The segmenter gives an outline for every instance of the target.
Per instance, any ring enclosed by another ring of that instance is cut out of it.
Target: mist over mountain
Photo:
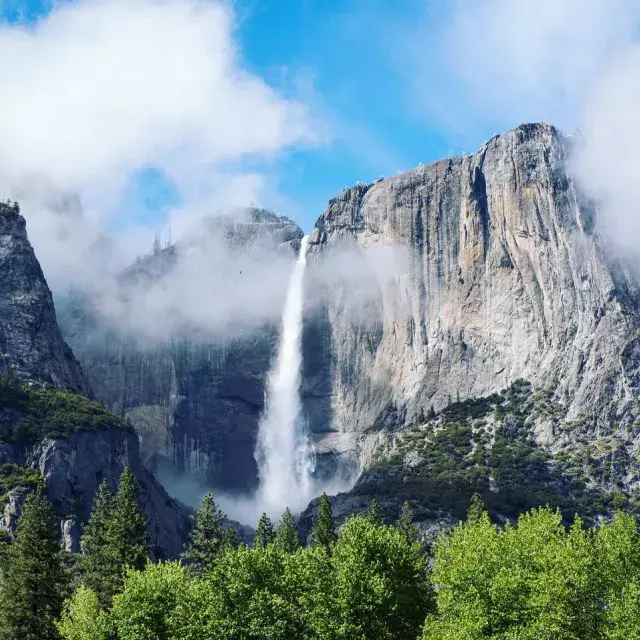
[[[527,430],[532,452],[547,456],[551,466],[572,459],[572,471],[606,493],[634,489],[638,379],[637,340],[639,297],[634,260],[621,259],[605,233],[600,233],[597,202],[587,196],[571,173],[577,141],[546,124],[530,124],[492,138],[474,155],[440,161],[381,181],[348,189],[332,200],[311,234],[304,295],[302,397],[303,416],[314,444],[314,476],[343,489],[355,484],[394,452],[398,435],[457,402],[490,397],[523,380],[555,406],[558,413],[537,412],[518,428]],[[204,220],[197,233],[136,260],[113,279],[111,288],[57,301],[61,326],[99,398],[109,409],[131,421],[139,434],[146,465],[183,493],[188,486],[195,504],[206,487],[241,497],[251,496],[257,487],[256,440],[265,397],[265,379],[274,359],[284,295],[302,232],[292,221],[262,210],[250,209]],[[490,440],[504,424],[498,421],[486,428]],[[599,471],[611,467],[605,480]]]

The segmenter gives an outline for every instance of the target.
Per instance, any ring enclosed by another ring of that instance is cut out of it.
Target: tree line
[[[307,545],[302,545],[295,516],[287,508],[276,527],[264,513],[256,528],[253,547],[245,546],[208,492],[204,497],[188,542],[179,561],[150,562],[147,524],[139,505],[139,493],[132,473],[125,469],[115,495],[102,483],[81,540],[81,552],[71,561],[60,549],[56,534],[57,518],[41,487],[26,499],[14,541],[0,549],[0,638],[34,640],[473,640],[483,638],[510,640],[640,640],[640,542],[636,516],[622,512],[596,528],[585,527],[579,517],[567,528],[559,512],[540,507],[522,515],[516,523],[493,524],[479,499],[475,498],[466,520],[445,534],[429,549],[423,545],[408,504],[394,525],[387,525],[375,500],[365,514],[351,517],[337,530],[326,495],[321,498]]]

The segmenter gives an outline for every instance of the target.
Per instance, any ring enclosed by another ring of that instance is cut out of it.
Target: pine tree
[[[51,640],[60,638],[53,622],[59,617],[68,586],[68,581],[60,557],[60,547],[56,537],[57,521],[51,505],[40,491],[27,497],[17,528],[15,540],[7,551],[7,569],[3,577],[0,602],[2,626],[2,637],[10,639],[33,640]]]
[[[263,513],[258,523],[254,536],[254,546],[263,548],[275,541],[275,532],[272,524],[266,513]]]
[[[483,501],[478,493],[474,493],[472,497],[470,507],[468,511],[467,520],[470,522],[476,523],[481,521],[486,513]]]
[[[317,515],[314,521],[311,533],[309,537],[309,544],[312,546],[322,546],[326,548],[330,548],[337,538],[332,514],[331,505],[326,493],[323,493],[319,502]]]
[[[378,503],[375,499],[372,499],[367,510],[366,517],[370,522],[376,526],[380,526],[384,524],[384,516],[382,511]]]
[[[100,597],[101,605],[105,607],[109,605],[111,597],[117,590],[119,583],[120,568],[117,564],[117,559],[112,547],[109,528],[111,522],[114,497],[110,491],[106,479],[101,484],[95,498],[90,517],[86,525],[81,540],[82,557],[80,562],[83,572],[82,582]]]
[[[287,507],[284,512],[276,530],[276,543],[280,548],[289,553],[292,553],[299,549],[301,545],[296,520],[289,508]]]
[[[147,521],[139,506],[140,493],[133,474],[130,469],[126,466],[120,478],[118,491],[113,503],[113,509],[110,528],[117,552],[120,567],[124,570],[128,568],[141,570],[145,567],[149,554],[149,538]]]
[[[239,547],[243,544],[241,539],[238,533],[234,527],[229,525],[224,530],[222,534],[222,540],[221,549],[226,551],[231,549],[235,549]]]
[[[196,510],[195,521],[195,526],[190,535],[190,539],[181,558],[189,565],[190,571],[194,574],[202,574],[213,568],[223,543],[223,532],[222,528],[224,516],[215,502],[211,493],[207,492],[203,498],[200,508]]]
[[[83,583],[97,594],[103,607],[109,607],[113,596],[121,590],[127,568],[144,569],[148,555],[148,534],[146,520],[139,507],[139,491],[130,469],[126,468],[121,476],[118,491],[115,497],[110,493],[106,479],[100,486],[89,521],[82,538],[82,566],[84,570]]]
[[[396,528],[402,533],[409,544],[413,544],[414,542],[418,541],[420,536],[418,527],[413,523],[414,517],[414,512],[409,503],[405,500],[400,516],[396,522]]]

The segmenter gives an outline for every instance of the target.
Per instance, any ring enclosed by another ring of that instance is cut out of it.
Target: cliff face
[[[566,419],[580,424],[586,433],[622,437],[631,450],[634,446],[634,420],[638,413],[639,300],[636,282],[625,268],[609,259],[594,230],[596,210],[581,195],[566,171],[570,144],[554,127],[535,123],[492,138],[474,155],[444,160],[368,185],[359,185],[338,195],[319,219],[310,240],[309,262],[320,273],[336,256],[349,254],[359,260],[361,274],[357,280],[344,273],[335,278],[307,330],[314,334],[313,348],[305,348],[307,410],[322,453],[348,459],[361,468],[369,463],[380,432],[417,421],[433,407],[437,411],[453,401],[486,396],[522,378],[547,391],[566,409]],[[556,451],[574,436],[542,420],[532,426],[539,443]]]
[[[190,527],[186,509],[173,500],[145,468],[140,457],[138,439],[131,429],[113,428],[97,430],[78,430],[67,438],[57,439],[46,438],[34,445],[0,444],[0,465],[11,464],[38,470],[45,481],[48,496],[61,518],[61,532],[67,550],[77,551],[79,547],[80,525],[88,520],[95,495],[103,479],[108,480],[111,490],[116,492],[119,478],[126,466],[132,470],[141,493],[141,507],[147,517],[154,556],[158,558],[177,557],[181,551]],[[4,520],[5,528],[11,530],[26,495],[25,489],[16,489],[8,497]]]
[[[101,318],[94,312],[100,300],[59,301],[62,329],[83,365],[99,399],[112,411],[129,419],[141,437],[142,454],[146,465],[169,483],[182,473],[228,491],[249,491],[257,485],[257,470],[254,454],[258,425],[264,402],[264,383],[276,346],[280,308],[276,309],[275,322],[237,330],[235,326],[224,339],[214,330],[177,324],[163,335],[150,340],[114,329],[101,333]],[[285,256],[298,250],[302,230],[290,220],[262,210],[253,209],[230,217],[218,217],[205,221],[201,235],[156,252],[138,261],[122,274],[118,289],[126,308],[132,307],[140,294],[181,274],[183,261],[194,261],[188,252],[204,246],[209,253],[207,237],[214,237],[216,250],[227,253],[239,264],[233,275],[241,287],[244,277],[260,288],[261,273],[244,272],[244,256],[258,255],[272,262],[278,255],[284,266],[279,292],[269,292],[269,283],[264,283],[265,294],[277,297],[285,291],[289,266]],[[224,299],[213,300],[212,315],[220,314],[226,303]],[[210,277],[194,270],[189,269],[191,277]],[[234,295],[233,287],[228,287],[230,296]]]
[[[4,369],[5,363],[10,363],[17,368],[22,378],[69,389],[86,395],[90,393],[89,385],[71,350],[64,341],[57,324],[52,295],[27,237],[26,224],[17,207],[0,203],[0,368]]]

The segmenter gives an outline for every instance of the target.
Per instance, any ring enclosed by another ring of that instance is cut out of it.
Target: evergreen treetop
[[[127,568],[143,569],[148,557],[149,539],[146,519],[139,506],[139,491],[133,475],[129,468],[125,468],[120,478],[119,487],[116,496],[111,495],[107,481],[103,481],[96,496],[91,514],[81,541],[82,553],[83,583],[97,594],[103,607],[109,607],[113,596],[121,590]]]
[[[68,579],[63,567],[57,535],[58,523],[50,503],[40,491],[27,496],[17,527],[15,540],[7,549],[6,566],[0,592],[0,628],[3,638],[27,640],[55,640],[59,638],[54,622],[60,615],[68,586]]]
[[[263,513],[258,523],[254,536],[254,546],[264,548],[275,541],[275,532],[271,521],[265,513]]]
[[[221,550],[227,551],[228,550],[236,549],[243,544],[241,539],[237,531],[233,526],[229,525],[223,531],[222,535],[222,539]]]
[[[145,566],[149,555],[149,538],[147,521],[140,508],[139,502],[140,498],[140,491],[130,468],[126,466],[120,478],[118,491],[113,502],[112,521],[112,534],[115,541],[120,567],[142,570]]]
[[[400,516],[396,522],[396,528],[402,533],[409,544],[419,541],[420,533],[418,527],[413,523],[414,519],[414,512],[409,503],[406,500],[403,504]]]
[[[83,570],[82,582],[99,597],[102,605],[107,607],[111,597],[117,588],[117,579],[113,578],[119,573],[117,560],[110,543],[110,535],[109,524],[111,520],[114,496],[109,489],[107,481],[103,480],[95,497],[92,510],[81,539],[81,545],[82,555],[80,563]]]
[[[376,526],[380,526],[384,524],[384,516],[382,511],[375,497],[370,503],[366,514],[366,518],[373,524]]]
[[[188,564],[191,572],[197,574],[202,574],[212,569],[223,544],[223,525],[224,517],[214,500],[211,493],[207,491],[202,500],[201,507],[196,510],[195,525],[186,548],[181,558]]]
[[[309,544],[312,546],[321,546],[326,548],[330,548],[337,538],[335,527],[332,514],[331,504],[325,492],[319,500],[317,516],[314,521],[311,533],[309,537]]]
[[[301,544],[296,520],[289,508],[287,507],[284,512],[276,530],[276,543],[281,549],[289,553],[293,553],[300,548]]]

